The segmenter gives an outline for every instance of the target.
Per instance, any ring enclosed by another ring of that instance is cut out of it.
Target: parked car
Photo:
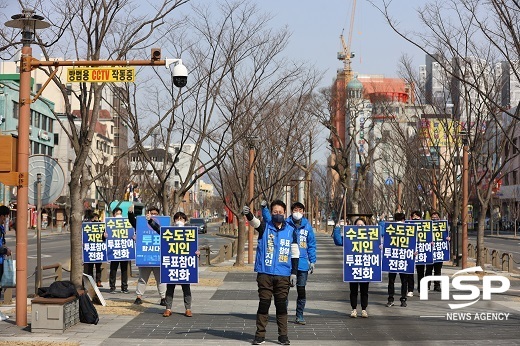
[[[191,218],[188,223],[188,225],[195,226],[199,227],[198,228],[198,232],[199,234],[203,234],[207,233],[207,224],[204,218]]]

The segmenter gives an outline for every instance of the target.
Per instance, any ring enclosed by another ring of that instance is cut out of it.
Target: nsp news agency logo
[[[453,310],[466,308],[476,303],[481,299],[484,301],[491,301],[492,294],[505,293],[510,287],[510,282],[508,278],[500,275],[482,275],[482,291],[477,284],[481,282],[481,278],[477,275],[464,275],[469,273],[484,272],[480,266],[459,270],[451,276],[451,288],[450,285],[450,277],[445,275],[424,277],[420,283],[420,300],[428,300],[428,284],[433,281],[440,281],[441,289],[441,300],[450,300],[450,294],[454,289],[458,294],[451,294],[452,301],[459,301],[462,303],[449,303],[448,306]],[[446,320],[507,320],[510,314],[502,312],[469,313],[451,312],[446,315]],[[420,316],[423,317],[445,317],[443,316]]]

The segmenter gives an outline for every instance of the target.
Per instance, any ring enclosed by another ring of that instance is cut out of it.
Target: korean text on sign
[[[90,263],[107,262],[107,250],[106,241],[102,238],[105,231],[105,223],[101,222],[86,222],[82,224],[83,258],[83,263]]]
[[[141,267],[160,267],[160,234],[159,234],[149,226],[145,216],[138,216],[136,219],[136,266]],[[170,216],[152,216],[151,218],[161,226],[166,226],[170,225]]]
[[[166,227],[161,227],[161,248],[161,268],[160,283],[185,284],[198,283],[198,258],[196,252],[198,249],[198,236],[197,228],[187,226],[185,227],[168,226]]]
[[[135,244],[133,239],[134,235],[134,230],[127,218],[119,217],[106,217],[106,222],[108,257],[108,261],[126,261],[135,259]]]
[[[404,273],[414,274],[415,256],[416,243],[417,227],[415,224],[396,222],[385,222],[383,226],[383,272]]]
[[[449,235],[449,231],[448,224],[447,220],[433,220],[432,223],[433,245],[433,262],[441,262],[450,260],[450,242],[446,239]]]
[[[343,267],[343,282],[382,282],[382,261],[380,245],[380,232],[378,226],[349,226],[343,226],[343,252],[344,256]]]
[[[95,68],[90,68],[79,67],[75,68],[67,68],[67,82],[135,82],[135,68],[131,67],[119,67],[105,68],[101,67]]]
[[[417,238],[416,251],[417,249],[416,265],[433,264],[433,247],[432,243],[433,239],[432,226],[432,221],[428,220],[407,220],[406,223],[411,223],[417,225]]]

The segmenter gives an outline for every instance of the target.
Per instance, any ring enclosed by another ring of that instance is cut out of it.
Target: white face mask
[[[302,213],[298,212],[294,212],[292,215],[293,219],[297,221],[302,219],[303,215]]]
[[[175,226],[181,227],[185,225],[184,221],[178,220],[179,221],[175,221]]]

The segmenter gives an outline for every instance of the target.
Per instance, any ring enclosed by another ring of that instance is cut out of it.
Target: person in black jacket
[[[190,284],[180,284],[183,292],[184,303],[185,309],[185,317],[192,317],[191,305],[192,303],[191,287]],[[172,308],[174,292],[177,284],[172,284],[168,283],[166,286],[166,308],[163,314],[164,317],[168,317],[172,315],[171,308]],[[187,221],[187,216],[182,212],[176,212],[173,217],[174,221],[174,225],[181,227],[185,225]],[[149,225],[158,233],[160,233],[160,226],[151,218],[151,214],[149,212],[146,216]],[[199,250],[197,250],[195,255],[199,256],[200,254]]]
[[[116,294],[116,280],[117,270],[120,265],[121,268],[121,293],[129,294],[128,287],[128,269],[131,262],[127,260],[119,261],[112,260],[110,263],[109,281],[110,289],[109,293]],[[122,217],[122,209],[118,207],[114,208],[112,213],[114,217]]]
[[[270,205],[271,221],[261,223],[251,212],[248,206],[244,206],[242,212],[252,226],[258,233],[258,239],[254,271],[257,272],[258,297],[259,303],[256,318],[256,331],[253,344],[257,345],[265,343],[266,326],[269,318],[269,310],[273,296],[276,309],[276,320],[278,328],[278,342],[283,345],[289,345],[288,328],[287,300],[289,288],[296,286],[299,260],[298,234],[294,227],[286,221],[286,204],[280,200],[275,200]]]
[[[91,276],[92,277],[94,277],[94,266],[96,270],[96,273],[95,278],[97,287],[103,287],[102,284],[102,264],[103,263],[100,262],[96,263],[84,263],[84,273]],[[96,213],[90,212],[92,213],[87,214],[86,218],[85,218],[84,222],[99,222],[99,215]],[[106,234],[107,233],[103,234],[103,240],[107,239],[106,238]]]
[[[140,305],[143,303],[142,299],[142,295],[145,293],[150,275],[153,272],[156,282],[158,291],[161,299],[159,304],[162,306],[166,306],[166,284],[160,284],[160,267],[150,267],[138,266],[139,276],[136,289],[136,294],[137,296],[133,304]],[[137,220],[134,211],[134,206],[132,205],[128,211],[128,219],[133,228],[137,231]],[[152,216],[157,216],[161,213],[158,208],[152,206],[147,209],[147,214],[150,214]],[[135,235],[134,238],[135,241]]]

